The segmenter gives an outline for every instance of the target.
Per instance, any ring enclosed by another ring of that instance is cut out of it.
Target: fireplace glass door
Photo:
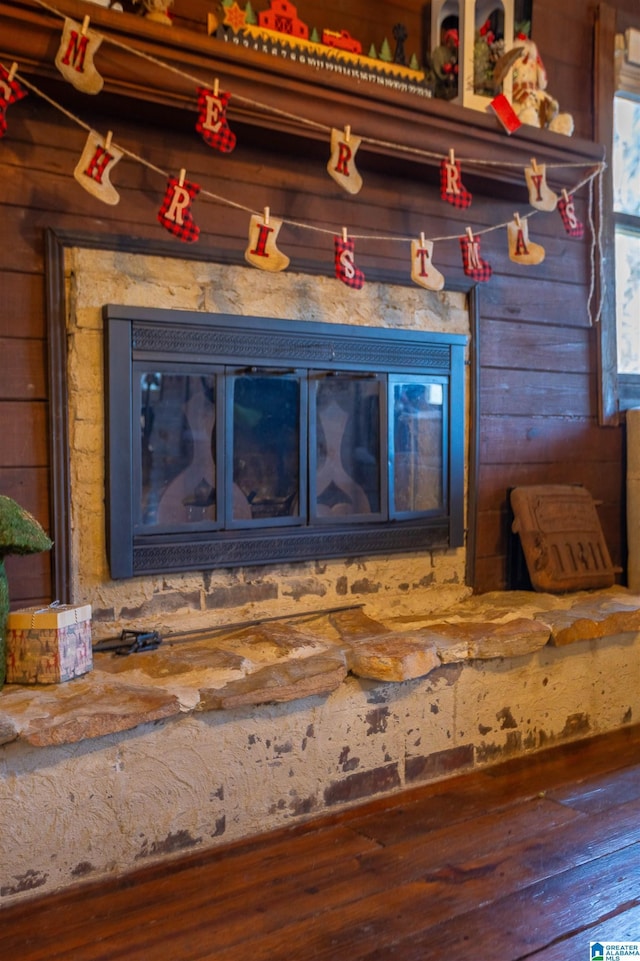
[[[105,310],[107,377],[107,531],[111,576],[307,560],[459,546],[463,540],[464,433],[464,337],[387,329],[109,306]]]

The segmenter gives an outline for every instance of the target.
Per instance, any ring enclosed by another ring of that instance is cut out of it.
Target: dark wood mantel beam
[[[64,15],[80,22],[89,14],[92,28],[105,36],[94,63],[105,81],[104,91],[118,97],[196,111],[194,80],[211,85],[215,77],[231,95],[229,118],[262,129],[310,140],[327,139],[326,128],[348,126],[365,141],[360,150],[432,167],[439,161],[414,154],[413,150],[424,150],[445,156],[452,147],[460,159],[525,164],[533,157],[544,163],[597,163],[603,158],[602,148],[596,144],[524,126],[509,137],[493,115],[363,82],[237,46],[179,26],[167,26],[80,0],[57,0],[52,5]],[[37,84],[38,78],[61,79],[54,62],[61,35],[63,20],[32,0],[0,1],[0,61],[7,65],[16,60],[20,70]],[[522,180],[519,171],[512,174],[502,166],[480,170],[481,179]],[[169,69],[111,43],[111,39],[168,65]],[[567,185],[575,182],[575,170],[567,171]]]

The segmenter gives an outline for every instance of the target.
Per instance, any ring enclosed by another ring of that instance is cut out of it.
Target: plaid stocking
[[[216,95],[213,91],[207,88],[201,87],[198,90],[198,105],[199,115],[196,125],[197,132],[201,134],[207,144],[223,153],[230,153],[236,145],[236,136],[229,128],[226,117],[226,108],[231,95],[227,92],[220,92]]]
[[[468,209],[472,202],[472,195],[463,185],[461,179],[461,166],[459,160],[443,159],[440,165],[440,190],[442,199],[459,208]]]
[[[491,279],[492,273],[492,268],[488,263],[479,256],[480,248],[480,240],[476,237],[467,235],[459,238],[462,254],[464,273],[479,282],[485,282]]]
[[[9,73],[5,68],[0,65],[0,137],[4,136],[7,128],[6,119],[6,111],[9,105],[17,102],[27,96],[27,91],[14,79],[9,80]]]
[[[348,286],[354,289],[360,289],[364,286],[365,277],[364,273],[354,265],[354,257],[355,241],[346,237],[334,237],[335,253],[335,269],[336,277]]]
[[[158,220],[165,228],[183,242],[194,242],[198,239],[200,230],[193,220],[190,211],[191,202],[196,197],[200,190],[199,185],[185,180],[181,183],[177,178],[170,176],[168,180],[166,193],[161,207],[158,213]]]
[[[581,239],[584,234],[584,225],[578,219],[576,215],[573,199],[573,195],[569,195],[564,192],[562,198],[560,198],[557,205],[566,231],[568,235],[574,238]]]

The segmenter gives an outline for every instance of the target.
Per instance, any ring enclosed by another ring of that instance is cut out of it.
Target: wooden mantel
[[[416,154],[415,149],[446,155],[452,147],[461,160],[494,161],[498,150],[505,164],[527,164],[533,156],[545,163],[597,163],[603,159],[603,150],[598,144],[524,126],[508,137],[496,117],[447,102],[377,86],[241,47],[180,26],[164,26],[131,14],[110,10],[83,0],[57,0],[52,6],[62,14],[80,22],[89,14],[92,28],[106,37],[96,56],[96,66],[104,79],[104,93],[171,108],[196,110],[195,88],[185,74],[203,84],[212,84],[217,77],[222,89],[230,91],[229,117],[234,121],[308,140],[327,139],[327,128],[348,126],[364,140],[361,152],[432,167],[439,161]],[[32,0],[0,2],[0,63],[18,62],[18,69],[38,83],[38,79],[62,80],[54,63],[61,36],[63,19]],[[521,180],[521,174],[501,167],[481,167],[481,179]],[[175,73],[116,44],[121,43],[180,71]],[[575,170],[567,172],[567,183],[575,179]]]

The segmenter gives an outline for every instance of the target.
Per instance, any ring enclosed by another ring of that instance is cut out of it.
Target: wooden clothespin
[[[450,148],[449,153],[449,162],[452,166],[455,165],[455,152],[453,148]]]
[[[565,203],[568,203],[570,198],[568,193],[566,189],[564,187],[562,190],[562,196]]]
[[[420,246],[423,250],[426,246],[426,241],[424,232],[420,232]]]
[[[466,229],[466,233],[468,238],[471,243],[473,243],[475,238],[474,237],[472,229],[468,226]]]
[[[219,91],[219,82],[218,78],[215,78],[214,81],[213,87],[213,91],[214,97],[218,97]]]
[[[348,242],[348,232],[346,227],[342,227],[342,239],[345,244]]]
[[[111,130],[109,130],[106,136],[104,144],[104,148],[108,151],[111,145],[112,139],[113,134]]]
[[[179,185],[181,188],[184,184],[184,183],[186,176],[186,170],[187,169],[183,168],[180,170],[179,179]]]
[[[86,37],[89,28],[90,20],[89,15],[85,15],[82,25],[81,32],[82,37]]]
[[[344,139],[346,143],[349,143],[351,135],[351,129],[350,125],[346,125],[344,128]]]
[[[531,167],[533,171],[534,175],[538,173],[538,167],[537,163],[536,158],[532,158],[531,161]]]
[[[11,66],[8,75],[8,82],[10,83],[14,80],[16,73],[18,69],[18,64],[14,61]]]
[[[270,209],[267,205],[264,209],[263,214],[263,221],[266,226],[270,225],[269,224],[270,213]]]
[[[521,226],[520,214],[517,212],[513,214],[514,220],[514,221],[517,227],[520,228]]]

